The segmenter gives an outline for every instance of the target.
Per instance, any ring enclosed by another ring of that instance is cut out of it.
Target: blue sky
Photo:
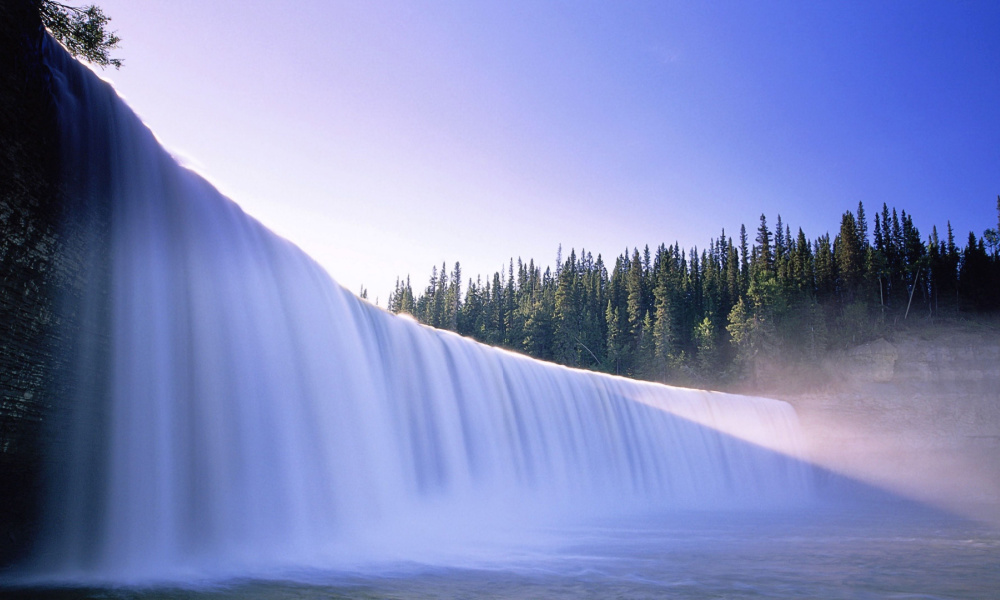
[[[862,201],[871,216],[885,202],[911,213],[922,234],[950,219],[960,240],[996,225],[996,200],[1000,185],[1000,2],[923,1],[813,2],[389,2],[176,0],[172,2],[101,0],[123,42],[124,69],[103,72],[167,146],[260,220],[313,255],[338,281],[356,292],[363,282],[383,305],[396,276],[410,274],[422,288],[432,265],[461,260],[466,277],[500,269],[512,255],[554,263],[557,246],[586,248],[611,260],[627,247],[667,243],[704,247],[722,228],[735,237],[742,223],[755,230],[761,212],[773,223],[777,215],[812,238],[838,227],[841,213]]]

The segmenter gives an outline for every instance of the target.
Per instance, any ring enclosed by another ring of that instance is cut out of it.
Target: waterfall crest
[[[102,314],[108,349],[97,359],[81,360],[75,396],[37,562],[47,573],[118,580],[183,577],[194,571],[245,574],[281,567],[328,566],[368,551],[374,556],[419,558],[446,529],[452,541],[472,543],[531,520],[609,514],[634,509],[749,508],[799,502],[811,495],[810,471],[801,461],[797,418],[790,405],[772,400],[674,388],[561,367],[493,348],[392,315],[346,292],[297,247],[267,230],[195,173],[178,165],[109,86],[51,42],[47,50],[63,129],[67,192],[106,211],[108,227],[101,265],[107,281],[84,300],[90,311]]]

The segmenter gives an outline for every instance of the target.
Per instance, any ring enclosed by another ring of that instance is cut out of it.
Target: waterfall
[[[743,509],[800,503],[811,495],[811,473],[801,460],[797,418],[791,406],[774,400],[668,387],[543,363],[392,315],[348,293],[296,246],[270,232],[193,171],[180,167],[112,88],[50,41],[46,50],[63,131],[67,194],[106,214],[101,255],[82,312],[97,315],[105,345],[80,359],[70,411],[35,561],[40,571],[57,576],[119,580],[178,579],[195,572],[253,575],[286,567],[335,567],[357,557],[415,559],[445,542],[470,548],[526,525],[642,510]]]

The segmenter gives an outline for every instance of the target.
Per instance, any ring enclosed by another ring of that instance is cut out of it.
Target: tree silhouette
[[[111,19],[96,5],[77,7],[62,4],[53,0],[38,0],[40,17],[43,24],[57,41],[63,44],[73,56],[80,57],[103,68],[113,66],[117,69],[123,65],[123,59],[111,57],[110,51],[118,46],[120,39],[115,32],[108,30],[107,26]]]

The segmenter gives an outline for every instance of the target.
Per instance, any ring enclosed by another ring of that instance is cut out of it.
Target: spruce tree
[[[774,263],[776,267],[781,262],[784,257],[786,249],[786,240],[781,215],[779,214],[776,222],[774,238]]]
[[[742,295],[740,284],[739,259],[737,251],[733,244],[732,239],[729,238],[726,251],[728,255],[726,273],[726,279],[728,291],[728,300],[726,304],[725,310],[727,314],[735,303]]]
[[[745,225],[741,224],[740,233],[740,265],[741,287],[740,297],[745,296],[749,286],[750,271],[749,260],[749,255],[748,236],[746,230]]]
[[[868,234],[868,227],[866,219],[866,214],[862,202],[859,201],[857,211],[856,221],[857,233],[862,249],[866,249],[869,247]]]
[[[757,233],[755,248],[755,254],[756,260],[755,267],[754,278],[761,276],[765,272],[773,272],[773,262],[774,258],[772,248],[771,234],[768,228],[765,215],[761,213],[760,222]]]
[[[657,282],[654,289],[655,305],[655,319],[652,333],[654,352],[651,370],[655,377],[665,377],[670,360],[674,352],[673,315],[671,310],[672,298],[670,291],[670,263],[664,259],[657,272]]]
[[[580,289],[575,250],[571,250],[570,255],[558,273],[558,280],[555,298],[554,359],[558,362],[571,366],[579,366],[580,362],[578,349],[580,329],[579,293]]]
[[[832,297],[835,289],[835,270],[834,259],[831,247],[829,234],[825,234],[816,239],[815,243],[814,260],[814,275],[816,283],[816,289],[817,297],[822,301]]]
[[[629,334],[633,339],[632,346],[636,348],[641,331],[644,314],[643,291],[643,266],[637,249],[635,249],[627,276],[626,283]]]
[[[696,325],[694,336],[696,343],[696,361],[697,367],[701,375],[705,377],[710,377],[717,371],[718,351],[718,347],[714,323],[710,317],[706,316],[703,320]]]
[[[845,212],[842,217],[840,231],[835,244],[835,258],[837,269],[838,281],[837,290],[842,302],[846,304],[853,301],[863,278],[863,268],[862,245],[858,235],[854,215],[849,212]]]
[[[813,256],[810,243],[806,238],[803,230],[799,227],[796,244],[796,249],[793,260],[793,273],[794,287],[802,297],[813,297],[816,291],[814,273]]]
[[[445,327],[450,330],[458,332],[458,319],[461,309],[461,286],[462,276],[460,263],[456,261],[453,269],[449,278],[450,283],[447,290],[446,297],[446,306]]]

